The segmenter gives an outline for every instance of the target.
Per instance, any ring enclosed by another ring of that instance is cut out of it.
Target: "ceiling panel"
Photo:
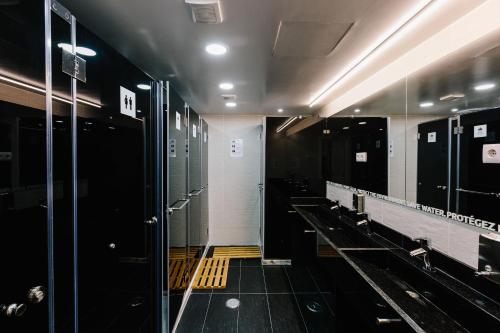
[[[197,24],[193,22],[189,6],[182,0],[151,0],[145,1],[127,0],[113,1],[91,0],[60,0],[73,12],[77,19],[99,35],[133,62],[156,78],[173,81],[180,94],[200,113],[275,114],[278,107],[284,107],[287,114],[301,114],[313,112],[306,106],[309,100],[334,74],[341,70],[372,41],[395,22],[400,14],[421,0],[221,0],[224,19],[223,24]],[[290,57],[273,57],[273,48],[281,21],[330,23],[322,34],[311,31],[319,27],[303,25],[293,32],[297,37],[289,36],[283,47],[284,54],[300,56]],[[218,85],[221,81],[232,81],[236,88],[229,93],[237,95],[238,108],[226,109]],[[205,44],[216,41],[229,45],[229,53],[222,57],[213,57],[204,52]],[[346,29],[345,24],[353,23],[352,28],[335,50],[326,56],[316,57],[318,53],[322,54],[339,39],[340,32]]]

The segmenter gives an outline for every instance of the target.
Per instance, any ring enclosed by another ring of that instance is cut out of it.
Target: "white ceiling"
[[[344,68],[352,58],[364,50],[383,32],[389,29],[403,13],[414,7],[420,0],[221,0],[224,19],[223,24],[209,25],[193,23],[189,7],[181,0],[66,0],[62,1],[81,22],[144,70],[158,79],[171,80],[181,95],[200,113],[276,114],[276,108],[283,107],[288,114],[303,114],[311,112],[307,105],[312,97],[338,72]],[[238,108],[229,110],[225,108],[218,85],[221,81],[231,81],[236,85],[232,93],[237,95]],[[213,57],[204,52],[205,44],[216,41],[229,45],[229,53],[221,57]],[[301,24],[292,24],[280,51],[272,55],[281,21]],[[344,29],[352,23],[352,27],[332,52],[323,57],[330,41],[334,47],[339,38],[336,28]],[[316,40],[309,40],[307,36],[319,36],[310,32],[316,27],[328,29],[332,33],[324,33]],[[318,47],[317,52],[299,52],[300,48]],[[296,44],[291,37],[296,34]]]

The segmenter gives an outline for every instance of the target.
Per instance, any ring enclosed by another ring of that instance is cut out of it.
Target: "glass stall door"
[[[188,209],[189,202],[187,184],[187,163],[188,157],[187,150],[188,146],[187,137],[187,116],[184,100],[171,88],[169,94],[169,114],[167,123],[165,118],[165,126],[168,126],[168,143],[164,146],[168,153],[168,168],[163,173],[168,176],[168,187],[164,186],[164,190],[168,192],[167,196],[168,214],[168,227],[164,229],[168,238],[168,261],[164,265],[168,270],[168,277],[165,282],[168,290],[168,304],[169,328],[171,332],[180,309],[188,281],[187,258],[188,237],[187,233]]]
[[[155,85],[152,79],[78,22],[76,28],[77,55],[86,60],[86,80],[78,81],[77,98],[78,96],[75,138],[77,147],[76,166],[78,237],[78,263],[77,267],[78,315],[80,332],[154,332],[156,298],[161,292],[155,283],[156,278],[155,251],[159,241],[157,235],[160,216],[156,216],[158,176],[157,171],[156,140],[158,133],[155,127],[156,118]]]
[[[199,259],[201,255],[202,244],[201,243],[201,197],[202,191],[201,177],[202,173],[201,168],[201,159],[200,122],[200,118],[196,112],[190,107],[188,107],[188,115],[189,119],[188,132],[188,139],[189,145],[188,150],[189,158],[188,162],[189,168],[188,180],[189,198],[190,197],[188,227],[189,232],[188,243],[188,262],[189,282],[192,279]]]
[[[44,5],[42,1],[10,1],[0,6],[0,259],[1,265],[0,304],[0,332],[10,333],[19,332],[48,332],[48,255],[46,145],[46,140],[45,55]]]

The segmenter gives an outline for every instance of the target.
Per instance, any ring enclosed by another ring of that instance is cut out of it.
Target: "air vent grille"
[[[186,3],[189,4],[192,12],[192,18],[195,23],[210,24],[216,24],[222,22],[222,15],[221,8],[219,0],[185,0]]]

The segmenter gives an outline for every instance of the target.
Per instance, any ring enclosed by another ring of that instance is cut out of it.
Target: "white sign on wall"
[[[485,124],[481,125],[474,126],[474,138],[479,138],[488,136],[487,135],[487,125]]]
[[[197,127],[194,123],[192,126],[192,134],[193,138],[196,138],[197,134]]]
[[[357,152],[356,155],[356,162],[367,162],[367,152]]]
[[[135,93],[121,86],[120,87],[120,110],[121,114],[136,118],[136,97]]]
[[[206,144],[207,140],[207,132],[204,132],[204,141]]]
[[[181,129],[181,116],[179,112],[176,112],[176,129],[179,130]]]
[[[436,132],[430,132],[428,133],[427,142],[430,143],[435,143],[436,141]]]
[[[243,157],[243,139],[233,139],[231,140],[230,155],[232,157]]]

